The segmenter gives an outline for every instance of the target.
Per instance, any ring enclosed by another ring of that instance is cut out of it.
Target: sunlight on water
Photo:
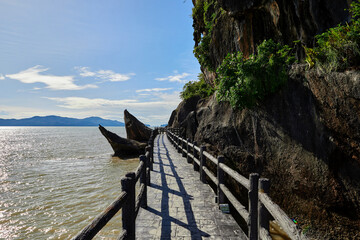
[[[0,127],[0,235],[0,239],[70,239],[84,227],[97,215],[103,211],[120,193],[120,179],[128,171],[134,170],[138,164],[138,159],[133,159],[124,161],[111,156],[113,151],[107,141],[96,127]],[[114,239],[120,232],[121,226],[120,213],[98,235],[96,239]],[[125,137],[125,129],[121,127],[114,127],[108,129]]]

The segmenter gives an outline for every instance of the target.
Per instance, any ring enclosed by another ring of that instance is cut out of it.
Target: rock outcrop
[[[355,71],[340,73],[323,74],[313,70],[306,70],[305,65],[297,64],[290,71],[291,76],[286,86],[279,92],[270,96],[253,108],[240,111],[232,109],[228,103],[218,102],[215,95],[206,100],[190,99],[181,103],[171,116],[168,127],[180,127],[183,135],[204,145],[215,154],[225,155],[227,163],[245,175],[258,171],[262,176],[271,179],[271,196],[289,215],[297,219],[300,227],[310,226],[309,233],[320,239],[352,239],[357,236],[360,223],[360,73]],[[229,53],[240,51],[248,57],[262,41],[270,38],[278,42],[291,45],[296,40],[309,47],[314,46],[314,36],[337,24],[349,21],[349,14],[346,10],[352,1],[344,0],[325,1],[321,0],[208,0],[205,15],[209,18],[215,16],[211,26],[204,21],[204,14],[194,15],[194,34],[195,46],[199,46],[201,39],[208,34],[209,40],[202,50],[204,64],[200,67],[207,83],[214,86],[215,70]],[[303,49],[299,46],[295,53],[300,60],[304,57]],[[194,5],[206,1],[202,0],[193,0]]]
[[[324,75],[314,71],[305,71],[305,65],[294,65],[291,71],[291,78],[286,86],[278,93],[271,96],[254,109],[245,109],[241,111],[233,110],[229,104],[224,102],[218,103],[214,94],[210,99],[198,101],[197,107],[188,112],[188,116],[183,116],[184,108],[178,108],[174,114],[174,119],[181,119],[182,122],[169,122],[169,127],[182,127],[182,132],[187,137],[207,146],[215,154],[225,155],[229,164],[236,167],[238,171],[245,175],[254,172],[259,172],[262,177],[268,177],[272,184],[271,195],[282,208],[304,225],[309,224],[314,229],[318,228],[322,230],[325,237],[336,236],[351,237],[359,226],[360,222],[360,111],[360,72],[335,73]],[[187,102],[183,102],[178,106],[184,106]],[[196,119],[195,126],[192,119]]]
[[[147,144],[136,141],[137,140],[127,139],[123,138],[114,133],[109,131],[100,125],[99,124],[99,129],[105,138],[107,139],[114,151],[114,156],[122,157],[137,156],[144,153],[145,148]]]
[[[127,136],[128,139],[130,139],[138,141],[148,141],[151,135],[152,130],[146,126],[135,117],[126,110],[124,112],[124,119]]]
[[[271,39],[284,44],[293,45],[293,41],[300,40],[302,44],[311,47],[314,45],[314,36],[337,24],[346,22],[350,19],[348,11],[351,0],[333,0],[331,1],[323,0],[235,0],[208,0],[215,3],[215,8],[220,8],[224,10],[222,14],[218,14],[216,20],[213,24],[211,35],[211,40],[208,47],[208,53],[209,63],[212,69],[216,69],[221,63],[228,53],[232,52],[241,51],[246,57],[255,52],[256,46],[260,44],[264,39]],[[206,24],[202,15],[194,19],[194,36],[196,46],[206,30]],[[206,77],[207,83],[214,85],[215,73],[208,70],[206,66],[201,66],[202,70]],[[296,52],[299,58],[304,58],[304,52],[300,44]],[[209,6],[207,15],[210,16],[217,10]],[[194,4],[205,0],[193,0]]]
[[[127,135],[127,138],[123,138],[114,133],[110,132],[100,125],[99,124],[99,129],[106,139],[107,139],[114,151],[114,156],[125,157],[132,156],[144,153],[145,147],[147,146],[147,142],[150,138],[152,131],[153,130],[146,126],[135,117],[126,110],[125,109],[124,114],[125,127]]]

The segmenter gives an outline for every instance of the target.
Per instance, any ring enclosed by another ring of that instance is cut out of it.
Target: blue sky
[[[192,52],[194,44],[192,37],[192,22],[191,15],[192,1],[186,0],[54,0],[0,0],[0,118],[21,118],[35,116],[56,115],[80,118],[95,116],[123,121],[123,110],[127,109],[142,121],[154,125],[166,123],[172,111],[180,103],[179,93],[186,82],[190,80],[196,80],[200,67]]]

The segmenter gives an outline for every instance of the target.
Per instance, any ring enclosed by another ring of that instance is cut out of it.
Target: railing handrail
[[[220,204],[224,203],[224,195],[228,199],[242,218],[248,222],[249,234],[249,239],[269,239],[269,219],[266,215],[271,214],[278,223],[291,239],[306,239],[306,237],[300,234],[295,224],[277,204],[273,202],[267,193],[264,193],[264,189],[259,189],[259,184],[261,188],[262,181],[270,182],[266,179],[259,179],[259,174],[250,174],[249,180],[248,179],[229,167],[218,158],[215,157],[205,150],[205,147],[199,147],[189,141],[189,139],[186,140],[173,132],[173,129],[167,128],[167,132],[170,142],[175,145],[179,152],[183,153],[190,162],[193,161],[194,165],[194,169],[198,169],[200,172],[200,178],[205,184],[207,180],[202,177],[206,174],[212,182],[216,183],[218,190],[218,203]],[[225,185],[223,178],[218,176],[225,172],[225,173],[249,191],[249,211],[240,203],[229,189]],[[218,174],[217,178],[206,166],[206,159],[207,159],[217,166],[218,170]],[[202,167],[195,167],[195,164]],[[260,211],[258,213],[258,203]],[[198,158],[193,155],[199,156]]]
[[[122,216],[123,228],[118,239],[135,239],[135,221],[140,207],[147,208],[147,186],[150,182],[150,169],[152,169],[153,159],[153,149],[154,139],[159,130],[157,128],[152,131],[145,154],[139,157],[140,161],[135,171],[127,173],[121,180],[122,190],[118,198],[105,209],[102,213],[95,217],[93,221],[79,232],[72,240],[77,240],[92,239],[112,218],[118,211],[128,204],[132,205],[134,209],[130,212],[125,213],[129,216],[123,217]],[[140,178],[140,187],[138,195],[132,199],[133,203],[129,203],[129,199],[133,193],[135,195],[135,184]],[[128,209],[126,208],[127,212],[131,207]]]

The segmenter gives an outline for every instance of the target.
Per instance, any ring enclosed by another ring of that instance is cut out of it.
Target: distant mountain
[[[100,124],[104,126],[125,126],[125,124],[121,122],[114,120],[110,120],[104,119],[97,117],[90,117],[82,119],[71,118],[56,116],[33,116],[35,117],[20,119],[0,119],[0,126],[97,126]]]

